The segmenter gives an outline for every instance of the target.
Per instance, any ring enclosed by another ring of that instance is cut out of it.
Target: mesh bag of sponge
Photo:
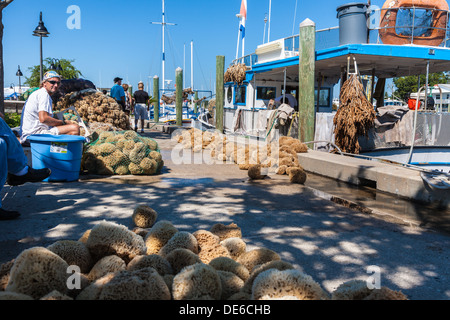
[[[157,142],[151,138],[143,137],[133,131],[97,131],[92,134],[97,139],[86,145],[81,162],[81,167],[82,171],[89,174],[106,175],[152,175],[160,173],[164,164]]]

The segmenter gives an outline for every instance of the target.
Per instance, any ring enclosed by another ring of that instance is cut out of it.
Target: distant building
[[[441,111],[445,112],[449,112],[450,96],[450,84],[438,84],[439,88],[433,87],[431,94],[435,102],[435,109],[439,109],[440,107],[441,102],[442,104],[442,109]],[[442,93],[441,95],[441,91],[442,89]],[[441,90],[438,89],[440,88]]]

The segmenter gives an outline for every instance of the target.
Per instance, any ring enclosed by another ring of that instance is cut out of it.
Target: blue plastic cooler
[[[54,136],[56,135],[31,135],[28,139],[31,145],[32,161],[32,168],[37,169],[47,168],[51,169],[51,175],[43,181],[61,182],[62,181],[74,181],[78,180],[81,167],[81,161],[83,150],[83,143],[85,142],[85,138],[80,136],[64,135]]]

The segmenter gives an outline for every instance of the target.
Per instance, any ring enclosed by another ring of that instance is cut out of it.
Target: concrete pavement
[[[360,209],[354,210],[331,200],[332,190],[320,191],[311,186],[316,182],[311,175],[306,186],[289,183],[287,176],[270,176],[263,180],[250,181],[246,172],[231,164],[174,164],[171,160],[171,151],[174,143],[167,134],[154,130],[144,135],[157,139],[166,165],[161,175],[147,177],[129,176],[100,178],[81,175],[79,182],[63,183],[41,183],[12,187],[5,185],[0,195],[6,208],[19,210],[22,214],[20,220],[0,221],[0,264],[13,259],[24,249],[35,246],[46,246],[57,240],[65,239],[76,240],[86,231],[102,220],[114,221],[133,229],[131,217],[135,205],[146,204],[158,211],[158,220],[169,220],[180,230],[191,232],[201,229],[209,230],[215,223],[228,224],[234,222],[240,227],[248,249],[265,247],[278,253],[282,259],[292,263],[300,270],[310,275],[330,294],[339,284],[352,279],[366,279],[372,275],[369,271],[372,265],[381,269],[381,284],[395,290],[400,290],[412,300],[425,299],[450,299],[450,239],[447,234],[420,227],[414,223],[403,223],[404,219],[382,219],[382,209],[375,215]]]

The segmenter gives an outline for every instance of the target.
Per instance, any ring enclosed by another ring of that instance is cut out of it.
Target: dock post
[[[215,116],[216,124],[216,129],[223,133],[224,129],[224,123],[223,125],[224,115],[224,68],[225,56],[217,56],[216,59],[216,109]]]
[[[198,111],[198,101],[197,103],[198,97],[198,91],[196,91],[194,95],[194,113],[197,113]]]
[[[182,113],[183,93],[183,72],[182,68],[178,67],[176,70],[176,125],[178,126],[182,126]]]
[[[299,60],[299,129],[299,140],[303,142],[313,141],[315,133],[314,132],[315,125],[314,121],[315,117],[315,38],[315,23],[309,19],[305,19],[300,25],[299,42]]]
[[[159,121],[159,108],[160,104],[159,87],[159,77],[155,75],[153,79],[153,98],[157,101],[155,102],[154,103],[154,120],[157,124]]]

